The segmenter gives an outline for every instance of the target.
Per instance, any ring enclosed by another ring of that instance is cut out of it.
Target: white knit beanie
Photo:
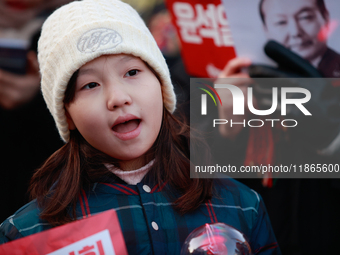
[[[38,57],[42,79],[41,84],[43,96],[50,111],[55,121],[60,134],[62,138],[66,143],[69,139],[69,131],[63,102],[65,90],[70,79],[73,73],[86,63],[102,55],[123,53],[133,55],[142,59],[157,73],[161,81],[164,105],[169,112],[173,113],[176,103],[176,99],[170,77],[169,71],[166,62],[153,37],[138,13],[130,6],[118,0],[84,0],[82,1],[76,1],[63,6],[55,11],[43,24],[41,36],[38,45]]]

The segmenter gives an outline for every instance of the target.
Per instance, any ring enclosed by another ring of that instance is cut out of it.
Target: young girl
[[[231,179],[213,181],[208,179],[190,179],[190,167],[188,139],[188,128],[173,116],[176,100],[166,63],[154,39],[137,13],[128,5],[116,0],[83,0],[66,5],[54,12],[43,25],[39,46],[39,60],[42,78],[42,89],[45,101],[54,118],[61,137],[67,143],[52,155],[33,177],[30,191],[34,200],[20,209],[2,224],[0,230],[0,243],[10,241],[110,209],[116,210],[129,254],[179,254],[184,241],[191,231],[205,223],[222,222],[233,226],[247,236],[254,254],[280,254],[263,202],[257,193]]]

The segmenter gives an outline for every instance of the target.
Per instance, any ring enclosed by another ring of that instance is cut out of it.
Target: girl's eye
[[[137,73],[140,71],[136,69],[133,69],[129,71],[124,75],[128,77],[130,76],[134,76],[138,74]]]
[[[99,84],[95,82],[92,82],[87,84],[81,89],[92,89],[98,86],[99,86]]]

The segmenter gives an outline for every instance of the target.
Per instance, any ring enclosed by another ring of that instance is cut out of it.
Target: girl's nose
[[[114,110],[125,105],[129,105],[132,103],[132,99],[130,95],[127,90],[122,86],[118,86],[110,89],[105,92],[106,94],[107,92],[107,108],[110,110]]]

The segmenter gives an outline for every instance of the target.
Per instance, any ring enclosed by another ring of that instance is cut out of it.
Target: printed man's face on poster
[[[319,34],[321,29],[326,27],[328,22],[328,11],[322,13],[317,5],[317,0],[263,0],[261,8],[265,29],[268,39],[272,39],[282,44],[302,57],[310,61],[316,60],[321,57],[327,48],[325,40],[320,40]]]

